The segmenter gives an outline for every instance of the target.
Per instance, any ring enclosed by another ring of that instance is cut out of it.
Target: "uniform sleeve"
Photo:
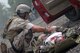
[[[26,27],[27,29],[31,29],[33,26],[33,24],[31,23],[27,23]]]

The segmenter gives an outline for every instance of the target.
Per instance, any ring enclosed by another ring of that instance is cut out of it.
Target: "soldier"
[[[28,34],[29,29],[31,32],[50,32],[53,30],[51,28],[47,28],[35,25],[29,22],[28,19],[30,11],[30,7],[25,4],[21,4],[17,6],[16,11],[17,15],[16,16],[12,16],[14,17],[10,19],[6,26],[4,31],[3,38],[5,38],[9,40],[11,44],[14,51],[18,53],[22,53],[20,52],[25,53],[29,53],[27,52],[29,45],[30,41],[32,37],[32,33],[31,36],[29,35]],[[55,26],[54,29],[56,28]],[[25,37],[25,35],[26,35],[26,36]],[[10,53],[11,53],[11,52],[10,51]]]

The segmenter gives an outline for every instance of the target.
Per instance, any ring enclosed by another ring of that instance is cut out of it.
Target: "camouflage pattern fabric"
[[[14,38],[13,44],[16,49],[22,52],[22,53],[29,53],[29,52],[33,52],[33,50],[32,50],[32,46],[30,45],[31,38],[33,38],[31,37],[33,35],[30,33],[30,34],[26,34],[25,31],[22,31],[21,33]],[[30,35],[31,34],[31,35]],[[21,50],[22,50],[22,51]]]
[[[34,52],[32,51],[32,47],[30,47],[30,41],[29,40],[25,39],[25,34],[23,30],[19,35],[15,36],[13,43],[11,44],[11,42],[8,39],[5,38],[3,39],[2,37],[0,38],[1,41],[0,41],[0,53],[29,53],[29,52]],[[28,43],[27,41],[29,41]],[[15,47],[13,48],[13,47]],[[15,49],[17,49],[15,50]],[[28,36],[27,37],[28,37]],[[12,45],[13,45],[13,46]],[[14,49],[15,48],[15,49]],[[17,50],[17,51],[16,51]]]
[[[31,42],[29,40],[31,40],[32,37],[31,37],[31,35],[29,35],[27,36],[27,35],[25,36],[26,33],[28,33],[28,29],[27,28],[25,29],[26,26],[25,27],[22,25],[23,27],[18,29],[16,28],[15,30],[8,30],[10,28],[12,22],[13,23],[14,20],[18,17],[14,16],[13,18],[8,21],[7,25],[6,25],[5,30],[4,30],[3,37],[4,39],[8,39],[9,40],[13,48],[12,49],[10,48],[9,51],[14,50],[14,49],[18,51],[20,51],[20,52],[23,51],[22,53],[28,53],[25,50],[29,50],[27,48],[29,48],[29,43]],[[27,23],[30,23],[28,21],[25,21],[27,25]],[[24,21],[24,20],[20,19],[20,21]],[[19,23],[21,23],[18,21]],[[18,23],[16,25],[17,26]],[[14,26],[13,24],[12,26]],[[24,30],[22,28],[24,28]],[[22,23],[25,24],[25,23]],[[32,25],[29,25],[32,26]],[[14,18],[16,18],[14,19]],[[30,28],[29,26],[28,26]],[[19,24],[20,25],[20,24]],[[25,48],[26,48],[26,49]],[[23,50],[24,50],[24,51]],[[16,51],[15,52],[16,52]]]
[[[16,53],[13,49],[9,40],[7,39],[3,39],[5,38],[0,37],[0,53]]]
[[[79,36],[79,31],[80,31],[79,27],[75,27],[77,26],[69,28],[62,27],[58,27],[57,30],[58,31],[62,32],[66,37],[78,38],[76,37]]]

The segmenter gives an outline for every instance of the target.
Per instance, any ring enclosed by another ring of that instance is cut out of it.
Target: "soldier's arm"
[[[52,30],[52,28],[50,28],[46,27],[48,28],[40,26],[36,25],[35,24],[32,28],[33,31],[36,32],[51,32]]]

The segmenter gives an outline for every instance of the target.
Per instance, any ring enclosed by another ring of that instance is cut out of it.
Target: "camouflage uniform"
[[[15,53],[15,52],[12,47],[10,41],[7,39],[3,39],[5,38],[0,37],[0,53]]]
[[[24,20],[18,17],[19,16],[14,16],[13,18],[15,19],[12,19],[8,22],[7,27],[6,26],[3,34],[3,38],[6,39],[8,39],[10,41],[11,45],[15,51],[16,48],[17,52],[17,53],[20,52],[24,51],[22,52],[24,53],[28,53],[26,51],[29,46],[29,41],[30,43],[29,38],[31,38],[31,36],[27,36],[28,30],[32,28],[33,24],[28,21],[29,20]],[[26,36],[25,37],[25,35],[26,35]]]
[[[79,34],[80,29],[79,26],[73,26],[75,27],[67,28],[63,27],[59,27],[58,30],[62,31],[65,37],[65,39],[69,40],[68,39],[68,38],[72,40],[73,42],[78,43],[80,43],[80,32]],[[69,42],[67,43],[69,43],[72,41]]]
[[[67,37],[73,37],[75,35],[79,35],[79,27],[73,26],[75,27],[68,28],[62,27],[58,27],[56,31],[60,31],[61,32]]]

